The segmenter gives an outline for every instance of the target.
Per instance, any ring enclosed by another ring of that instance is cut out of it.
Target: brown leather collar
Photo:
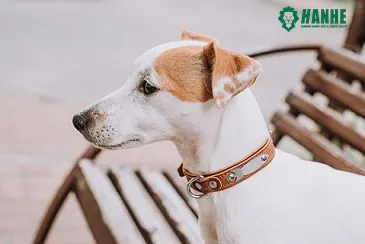
[[[190,196],[195,198],[199,198],[208,193],[220,191],[234,186],[247,179],[261,170],[271,162],[275,155],[275,146],[274,146],[271,138],[269,138],[258,149],[243,159],[237,162],[232,165],[217,171],[203,174],[199,175],[195,175],[191,173],[183,167],[182,163],[178,169],[178,172],[181,177],[186,177],[189,182],[187,186],[187,190]],[[198,192],[200,194],[196,194],[191,191],[191,188]]]

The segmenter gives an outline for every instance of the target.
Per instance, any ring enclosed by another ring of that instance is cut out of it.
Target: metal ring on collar
[[[193,198],[198,199],[204,196],[205,195],[204,193],[196,194],[191,191],[192,187],[191,186],[194,182],[200,179],[205,178],[201,175],[199,175],[195,177],[191,179],[190,179],[187,185],[187,193]]]

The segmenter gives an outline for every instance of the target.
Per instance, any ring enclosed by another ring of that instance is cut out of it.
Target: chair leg
[[[57,192],[50,204],[41,222],[37,231],[34,239],[32,243],[35,244],[43,244],[59,211],[62,205],[65,201],[69,193],[74,191],[74,187],[75,179],[77,172],[76,172],[78,164],[81,159],[89,159],[91,160],[96,158],[100,154],[101,150],[90,145],[84,152],[77,160],[75,165],[71,171],[67,176],[65,180]]]
[[[68,195],[73,189],[75,173],[74,174],[75,168],[73,168],[59,189],[49,205],[49,206],[39,226],[34,239],[32,243],[35,244],[43,244],[48,235],[50,229],[62,205],[65,201]]]

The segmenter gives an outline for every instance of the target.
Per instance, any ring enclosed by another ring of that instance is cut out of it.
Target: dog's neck
[[[259,148],[262,144],[269,136],[266,124],[255,98],[250,90],[247,89],[234,97],[222,110],[212,106],[200,117],[203,121],[201,128],[198,128],[199,132],[198,135],[184,137],[180,140],[174,142],[183,160],[184,167],[192,173],[196,174],[209,172],[221,169],[228,166],[245,157]]]

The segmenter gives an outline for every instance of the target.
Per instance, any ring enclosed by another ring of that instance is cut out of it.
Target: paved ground
[[[282,5],[266,1],[242,0],[220,1],[216,0],[204,1],[170,1],[166,0],[142,1],[92,0],[88,1],[58,0],[43,1],[39,0],[18,1],[2,0],[0,4],[0,244],[25,244],[29,242],[42,213],[56,188],[72,164],[73,159],[86,147],[86,143],[72,127],[70,121],[73,114],[92,101],[121,86],[132,68],[131,63],[143,50],[166,41],[177,40],[182,29],[206,33],[217,37],[221,44],[240,52],[244,52],[266,46],[309,41],[338,45],[343,42],[344,30],[330,29],[296,29],[289,33],[283,30],[277,20]],[[265,71],[254,87],[254,91],[262,107],[265,118],[269,118],[274,109],[280,108],[283,96],[288,90],[299,86],[298,77],[314,62],[314,54],[293,54],[288,56],[261,60]],[[132,164],[176,165],[179,159],[172,146],[165,143],[128,151],[108,153],[102,156],[100,162],[124,162]],[[71,199],[65,208],[48,243],[92,243],[75,201]],[[173,153],[165,156],[151,152],[161,151]],[[299,153],[292,146],[287,149]],[[142,155],[149,155],[148,160]]]

